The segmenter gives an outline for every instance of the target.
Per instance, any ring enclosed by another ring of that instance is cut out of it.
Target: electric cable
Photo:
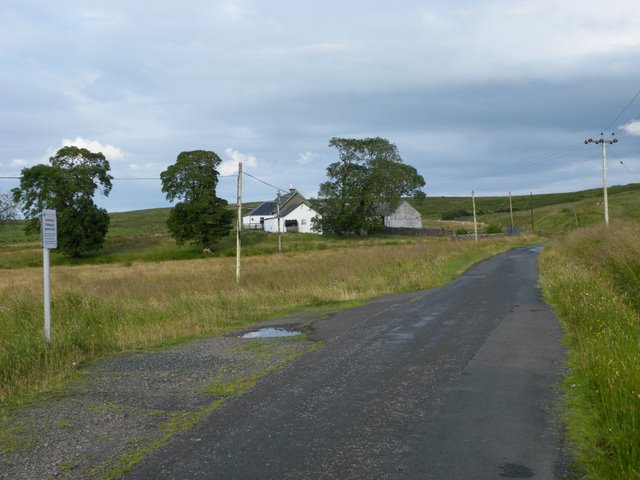
[[[258,178],[251,174],[243,170],[242,174],[252,178],[257,181],[266,185],[280,192],[280,191],[284,192],[287,190],[271,184],[263,180]]]
[[[640,90],[638,90],[628,103],[626,105],[614,119],[608,124],[606,128],[601,131],[605,132],[608,131],[611,127],[633,103],[640,95]]]

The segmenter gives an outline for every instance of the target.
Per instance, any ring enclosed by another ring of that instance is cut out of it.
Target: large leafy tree
[[[381,211],[384,205],[395,209],[403,196],[424,196],[420,189],[425,185],[424,178],[411,166],[403,163],[396,146],[385,139],[380,137],[360,139],[334,138],[329,141],[329,146],[337,148],[340,160],[330,164],[327,169],[328,180],[320,185],[319,197],[322,201],[322,218],[316,219],[316,226],[322,228],[322,231],[339,235],[374,231],[383,227],[382,215]]]
[[[216,197],[216,189],[219,173],[217,169],[222,160],[212,151],[197,150],[179,153],[176,162],[161,173],[162,189],[169,201],[180,200],[171,211],[167,224],[169,231],[178,244],[183,244],[188,241],[194,243],[198,243],[204,247],[209,247],[220,238],[229,234],[232,227],[233,217],[233,212],[226,208],[228,204],[226,200]]]
[[[21,204],[23,213],[27,219],[26,226],[27,233],[34,233],[40,231],[39,216],[44,209],[53,209],[57,211],[58,225],[58,249],[71,257],[79,257],[88,252],[94,251],[102,247],[109,225],[109,217],[105,209],[98,208],[92,200],[98,189],[107,197],[112,188],[109,162],[102,153],[94,153],[86,149],[73,146],[67,146],[60,149],[50,160],[50,165],[39,164],[22,170],[19,187],[12,190],[14,202]]]

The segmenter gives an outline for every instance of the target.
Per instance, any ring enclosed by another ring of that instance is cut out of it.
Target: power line
[[[467,174],[451,177],[447,177],[447,180],[431,183],[430,188],[450,185],[455,183],[460,180],[491,176],[502,173],[506,173],[515,169],[520,169],[524,166],[528,166],[541,163],[585,149],[584,145],[580,144],[559,148],[555,150],[536,155],[513,162],[498,165],[486,169],[474,171]]]
[[[271,184],[252,175],[245,171],[243,171],[242,174],[250,177],[258,181],[259,182],[264,184],[278,191],[282,191],[284,192],[288,190],[276,186]]]
[[[632,172],[623,162],[614,152],[613,155],[627,172],[638,181],[640,182],[640,177],[639,177]]]
[[[608,124],[606,128],[603,129],[603,131],[608,131],[612,125],[618,121],[618,120],[629,107],[630,107],[640,94],[640,90],[638,90],[628,103],[626,105],[614,119]]]
[[[161,180],[161,177],[114,177],[110,180],[115,181],[126,181],[147,180]],[[22,177],[16,176],[0,176],[0,179],[8,179],[17,180]],[[237,177],[237,173],[233,175],[218,175],[217,178],[228,178],[233,177],[233,178]]]

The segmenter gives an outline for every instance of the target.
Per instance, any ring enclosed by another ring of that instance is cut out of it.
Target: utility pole
[[[530,201],[531,221],[531,233],[533,236],[534,232],[534,216],[533,203],[533,199],[532,192],[530,192]]]
[[[616,134],[612,133],[611,139],[605,139],[603,131],[600,138],[596,140],[590,138],[584,141],[585,144],[592,143],[601,144],[602,152],[602,161],[603,183],[604,207],[605,224],[608,228],[609,222],[608,202],[607,189],[607,178],[606,155],[606,144],[613,144],[618,142],[617,138],[612,138]]]
[[[236,248],[237,252],[236,257],[236,282],[239,286],[240,282],[240,270],[241,248],[241,238],[240,234],[242,225],[242,162],[238,162],[238,167],[237,190],[237,217],[236,240]]]
[[[510,235],[513,235],[514,233],[513,211],[512,206],[512,196],[510,191],[509,193],[509,197],[510,215]]]
[[[277,217],[278,239],[278,252],[281,253],[282,251],[281,232],[281,228],[280,207],[280,191],[278,191],[277,200]]]
[[[477,219],[476,215],[475,196],[474,191],[472,191],[472,199],[473,211],[474,227],[474,231],[475,241],[478,242],[478,238]]]

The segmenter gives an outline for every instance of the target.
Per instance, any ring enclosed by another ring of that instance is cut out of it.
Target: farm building
[[[248,214],[243,217],[243,229],[249,229],[262,230],[265,218],[268,218],[274,215],[277,211],[277,202],[267,201],[269,202],[264,202],[252,210],[248,212]]]
[[[279,224],[277,216],[271,217],[264,220],[264,231],[269,232],[278,232],[278,225],[280,225],[280,232],[317,233],[312,231],[312,219],[320,215],[305,202],[302,202],[280,211]]]
[[[266,232],[284,232],[317,233],[312,231],[312,219],[320,214],[311,208],[309,204],[303,196],[292,187],[287,194],[281,195],[273,201],[264,202],[243,217],[243,228],[248,229],[264,230]],[[278,216],[278,202],[280,203]]]
[[[382,211],[384,219],[384,225],[388,228],[415,228],[419,229],[422,228],[422,218],[420,213],[406,201],[401,201],[394,211],[388,207],[383,207]]]

